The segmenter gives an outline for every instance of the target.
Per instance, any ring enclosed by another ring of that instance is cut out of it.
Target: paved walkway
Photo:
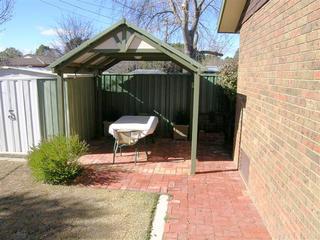
[[[159,162],[147,161],[142,158],[136,166],[132,163],[134,153],[129,150],[123,157],[117,157],[117,164],[111,166],[112,153],[93,153],[84,157],[80,160],[86,167],[85,174],[77,180],[79,184],[88,186],[111,189],[123,189],[156,192],[170,194],[170,198],[164,238],[168,240],[175,239],[212,239],[216,240],[229,239],[237,240],[242,239],[271,239],[256,209],[247,192],[239,174],[230,158],[226,159],[224,154],[218,151],[211,151],[206,148],[207,153],[200,157],[197,166],[197,175],[189,176],[183,172],[176,171],[181,167],[190,166],[190,160],[177,160],[169,163],[165,161]],[[160,170],[148,171],[155,163]],[[174,143],[165,146],[170,148]],[[167,152],[157,149],[158,152]],[[174,170],[171,174],[170,170]]]

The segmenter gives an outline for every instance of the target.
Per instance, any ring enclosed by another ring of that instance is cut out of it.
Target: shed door
[[[39,123],[38,100],[37,84],[36,80],[0,80],[0,152],[27,153],[32,146],[37,145],[40,141],[41,136]]]

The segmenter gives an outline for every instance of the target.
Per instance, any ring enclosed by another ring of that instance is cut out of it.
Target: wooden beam
[[[127,52],[128,51],[131,44],[135,37],[135,36],[134,32],[129,38],[126,43],[125,52]]]
[[[113,54],[120,53],[118,54],[131,53],[139,54],[141,53],[158,54],[158,53],[165,54],[160,51],[161,50],[153,49],[127,49],[126,51],[122,51],[119,49],[94,49],[90,50],[90,52],[101,53],[109,54]]]
[[[90,68],[90,64],[94,62],[100,58],[104,56],[103,54],[99,53],[95,55],[88,60],[80,64],[76,65],[70,65],[70,67],[72,67],[76,68],[75,73],[82,73],[80,72],[86,69],[86,68]]]
[[[127,39],[127,28],[128,27],[124,26],[122,28],[122,35],[121,50],[123,52],[125,52]]]
[[[83,68],[80,69],[79,67],[66,67],[64,68],[63,69],[64,73],[70,73],[74,74],[72,73],[82,74],[91,73],[95,71],[96,69],[97,71],[97,67]]]
[[[59,72],[57,75],[57,95],[58,119],[59,135],[65,135],[65,120],[64,97],[64,84],[63,73]]]
[[[53,64],[49,65],[53,67],[55,72],[58,72],[73,61],[79,57],[83,54],[90,51],[100,44],[102,43],[110,37],[113,37],[114,33],[115,32],[116,32],[117,27],[121,26],[124,22],[119,22],[110,28],[104,31],[95,37],[83,43],[78,47],[72,50],[56,61]]]
[[[152,46],[165,54],[172,59],[176,61],[181,63],[184,67],[193,72],[194,72],[198,71],[198,67],[189,62],[182,57],[180,57],[176,55],[172,52],[162,46],[158,43],[155,43],[145,36],[137,32],[134,33],[138,36],[138,37]]]
[[[193,102],[192,121],[192,133],[191,152],[191,165],[190,174],[195,174],[196,170],[197,152],[198,132],[198,120],[199,108],[200,88],[200,73],[194,73],[193,95]]]
[[[118,59],[113,59],[113,60],[109,62],[106,64],[105,64],[102,66],[100,68],[101,71],[104,71],[115,65],[120,62],[122,61]]]
[[[97,54],[95,55],[88,60],[83,63],[81,63],[81,67],[86,67],[92,63],[99,59],[99,58],[105,56],[102,54]]]
[[[119,48],[120,51],[122,47],[122,42],[117,35],[118,33],[119,32],[115,32],[113,35],[113,37],[116,43]]]

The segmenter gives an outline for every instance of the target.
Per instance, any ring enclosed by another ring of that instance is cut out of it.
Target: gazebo
[[[90,74],[99,75],[104,71],[122,61],[171,61],[193,74],[193,95],[191,145],[191,166],[190,173],[194,175],[196,167],[198,127],[199,102],[200,86],[200,75],[205,69],[201,64],[169,45],[159,40],[147,32],[129,23],[125,20],[122,20],[91,39],[83,43],[79,46],[55,61],[50,66],[57,75],[58,122],[59,126],[59,133],[64,135],[67,134],[65,121],[66,117],[65,104],[66,95],[64,85],[64,74]]]

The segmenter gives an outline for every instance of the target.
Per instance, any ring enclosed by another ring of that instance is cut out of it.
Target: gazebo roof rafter
[[[55,61],[50,66],[55,72],[72,73],[90,73],[99,70],[101,71],[106,70],[121,61],[172,61],[184,68],[192,72],[201,72],[205,69],[202,65],[185,54],[174,48],[168,44],[162,42],[147,32],[129,23],[124,19],[115,24],[93,38],[86,41],[79,46]]]

